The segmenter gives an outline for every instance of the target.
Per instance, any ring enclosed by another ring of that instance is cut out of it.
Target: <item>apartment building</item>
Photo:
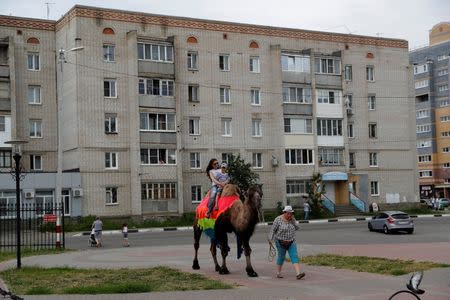
[[[413,66],[417,125],[416,124],[418,158],[417,156],[420,191],[420,198],[443,197],[450,197],[450,93],[449,89],[450,47],[450,22],[444,22],[436,25],[430,30],[429,38],[430,42],[429,46],[419,49],[410,52],[410,61]]]
[[[349,205],[354,197],[367,203],[415,201],[418,193],[414,109],[411,67],[408,60],[408,43],[403,40],[340,34],[147,14],[77,5],[56,22],[5,16],[0,16],[0,38],[4,41],[2,49],[5,98],[0,99],[0,114],[5,118],[5,139],[26,138],[30,142],[23,147],[24,164],[30,184],[23,188],[34,192],[25,201],[34,201],[45,191],[49,201],[54,201],[57,171],[57,117],[60,116],[63,178],[63,193],[70,215],[131,215],[140,216],[177,214],[193,211],[210,186],[204,170],[212,157],[226,161],[230,154],[240,154],[260,176],[264,191],[263,207],[273,209],[278,201],[300,206],[305,199],[307,183],[315,172],[320,172],[325,183],[328,201],[337,205]],[[13,185],[7,174],[1,174],[0,193],[7,193],[9,202],[14,202]],[[11,165],[11,149],[0,143],[5,168]],[[65,62],[58,64],[59,49],[65,49]],[[36,170],[36,157],[40,155],[40,169]]]

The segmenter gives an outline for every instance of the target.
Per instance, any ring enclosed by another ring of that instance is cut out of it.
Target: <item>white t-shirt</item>
[[[210,178],[213,177],[213,178],[217,178],[216,174],[218,173],[216,172],[221,172],[221,170],[219,169],[213,169],[209,171]],[[214,181],[211,181],[212,186],[216,185],[215,184]]]

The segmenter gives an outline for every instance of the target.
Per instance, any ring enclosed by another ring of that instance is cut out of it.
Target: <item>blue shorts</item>
[[[288,253],[292,263],[299,263],[298,255],[297,252],[297,248],[295,240],[293,241],[287,250],[283,247],[280,244],[278,240],[275,241],[278,255],[276,264],[281,266],[284,262],[286,254],[286,250]]]

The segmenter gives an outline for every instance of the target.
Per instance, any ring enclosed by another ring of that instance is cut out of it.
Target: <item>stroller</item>
[[[95,232],[96,231],[92,230],[89,237],[89,243],[90,247],[94,247],[98,244],[97,243],[95,239]]]

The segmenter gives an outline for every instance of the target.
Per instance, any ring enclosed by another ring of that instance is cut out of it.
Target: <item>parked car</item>
[[[446,198],[439,198],[438,201],[438,208],[439,210],[443,209],[442,210],[447,207],[449,207],[450,203],[450,200]]]
[[[400,211],[387,211],[383,212],[380,212],[374,216],[368,222],[368,227],[370,231],[382,231],[386,234],[396,231],[404,231],[411,235],[414,231],[414,225],[413,221],[408,214]]]
[[[428,208],[433,208],[433,205],[431,199],[420,199],[420,203],[426,204]]]

